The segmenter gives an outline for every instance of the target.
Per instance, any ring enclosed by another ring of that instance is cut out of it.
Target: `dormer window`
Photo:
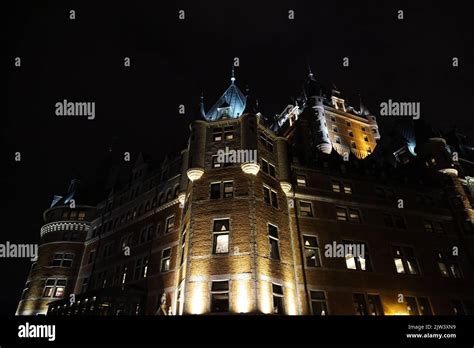
[[[332,98],[332,102],[334,107],[339,110],[346,111],[345,104],[345,100],[334,96]]]

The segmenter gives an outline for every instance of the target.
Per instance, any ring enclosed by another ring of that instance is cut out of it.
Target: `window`
[[[326,298],[324,291],[315,291],[311,290],[310,292],[311,304],[312,314],[315,315],[324,315],[328,314]]]
[[[211,290],[211,312],[214,313],[225,312],[229,312],[229,281],[226,280],[222,281],[212,281]]]
[[[357,293],[353,294],[353,301],[355,312],[357,315],[361,315],[361,316],[370,314],[368,312],[368,311],[366,302],[364,294]]]
[[[300,210],[300,214],[303,216],[309,217],[313,217],[312,204],[309,202],[300,201],[299,204]]]
[[[269,243],[270,251],[270,258],[271,258],[275,260],[280,260],[279,246],[278,229],[277,227],[271,224],[268,224]]]
[[[428,298],[424,297],[419,297],[417,298],[420,312],[420,315],[431,315],[433,314]]]
[[[218,168],[222,167],[222,163],[219,162],[219,156],[217,155],[213,155],[212,158],[212,168]]]
[[[273,284],[272,283],[273,301],[273,313],[276,314],[284,314],[284,305],[283,292],[283,288],[281,285]]]
[[[346,263],[346,268],[348,269],[364,271],[371,271],[371,264],[369,259],[369,255],[368,248],[366,243],[350,241],[345,240],[343,243],[345,247],[346,253],[345,257]]]
[[[214,128],[213,131],[213,140],[214,142],[221,141],[222,139],[222,128]]]
[[[94,262],[96,253],[96,250],[91,250],[93,251],[90,251],[89,255],[88,264],[90,264]]]
[[[346,194],[352,194],[352,185],[349,183],[345,183],[344,181],[343,186],[345,195]]]
[[[341,144],[341,140],[339,136],[335,136],[335,141],[337,144]]]
[[[337,181],[333,180],[332,183],[332,190],[333,192],[337,192],[340,193],[341,191],[341,185],[339,181]]]
[[[232,126],[226,126],[224,129],[224,139],[227,140],[232,140],[234,138],[233,133],[234,127]]]
[[[166,224],[165,233],[171,233],[174,227],[174,219],[175,219],[174,215],[169,217],[166,220]]]
[[[362,126],[361,129],[364,133],[366,130],[366,128]]]
[[[297,186],[304,187],[306,187],[307,186],[306,177],[301,175],[298,175],[296,176],[297,180]]]
[[[269,171],[268,166],[268,162],[265,160],[263,159],[261,160],[262,164],[262,170],[264,173],[268,173]]]
[[[228,198],[233,197],[233,181],[226,181],[223,183],[224,191],[224,198]]]
[[[348,133],[350,137],[354,137],[354,135],[352,131],[349,131]]]
[[[54,256],[53,263],[52,261],[52,266],[61,267],[71,267],[73,261],[74,255],[75,254],[61,253],[56,253]]]
[[[146,257],[142,258],[139,258],[136,260],[135,267],[134,279],[136,280],[144,278],[146,278],[147,274],[148,264],[148,258]]]
[[[410,247],[393,246],[392,249],[394,256],[394,261],[397,273],[402,274],[410,274],[414,275],[419,274],[419,271],[416,259],[414,253],[413,249]]]
[[[351,142],[351,148],[356,149],[357,149],[356,142],[352,141]]]
[[[409,314],[410,315],[419,315],[418,305],[417,304],[416,299],[415,297],[405,296],[406,303],[406,307]]]
[[[440,222],[434,221],[424,220],[424,227],[426,232],[431,233],[435,232],[436,233],[440,233],[440,234],[444,232],[443,226]]]
[[[275,178],[276,177],[275,166],[269,163],[269,174],[270,176]]]
[[[84,220],[86,215],[84,211],[79,211],[78,214],[77,219],[78,221],[82,221]]]
[[[377,316],[383,316],[384,314],[383,307],[379,295],[369,294],[367,296],[369,313],[372,315]]]
[[[43,293],[43,297],[63,297],[67,281],[68,280],[64,279],[48,278],[46,281]]]
[[[304,235],[303,237],[304,247],[304,253],[307,267],[321,267],[320,252],[317,237]]]
[[[270,204],[276,208],[278,208],[278,199],[277,192],[273,190],[266,186],[263,186],[263,199],[265,203]]]
[[[336,212],[337,220],[342,221],[347,221],[348,219],[347,212],[346,208],[342,207],[336,207]]]
[[[439,269],[442,276],[447,277],[458,278],[462,278],[462,273],[461,275],[460,269],[457,263],[458,262],[453,261],[454,257],[453,255],[450,259],[451,260],[447,260],[447,257],[444,256],[442,252],[438,251],[435,252],[437,258],[438,266]]]
[[[452,300],[451,303],[453,310],[454,314],[457,315],[465,315],[466,313],[463,306],[462,302],[459,300]]]
[[[333,128],[332,129],[334,133],[338,133],[338,127],[337,126],[333,126]]]
[[[161,272],[166,272],[170,270],[171,252],[171,248],[165,248],[167,249],[163,249],[161,259],[161,266],[160,268]]]
[[[260,133],[260,140],[264,145],[270,152],[273,152],[273,142],[266,134],[262,133]]]
[[[213,225],[213,254],[227,254],[229,251],[229,243],[230,219],[217,219],[219,220],[214,220]]]
[[[221,184],[220,182],[218,183],[212,183],[211,186],[210,198],[213,199],[220,199],[221,197],[221,191],[220,186],[221,188]]]
[[[349,218],[351,222],[359,223],[361,222],[360,215],[359,211],[358,210],[349,208]]]

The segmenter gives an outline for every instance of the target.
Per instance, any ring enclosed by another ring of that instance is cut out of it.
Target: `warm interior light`
[[[257,175],[260,169],[260,165],[256,163],[245,163],[241,165],[242,170],[247,174]]]
[[[204,173],[204,170],[201,168],[192,168],[187,170],[187,175],[190,181],[195,181],[200,179]]]

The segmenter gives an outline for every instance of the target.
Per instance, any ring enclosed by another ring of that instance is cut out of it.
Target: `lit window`
[[[82,221],[85,219],[85,215],[86,215],[84,211],[79,211],[78,215],[77,220]]]
[[[394,261],[397,273],[404,274],[410,274],[415,275],[419,273],[417,262],[412,248],[408,247],[393,246],[392,249],[394,256]]]
[[[307,267],[321,267],[320,254],[317,238],[314,236],[305,236],[307,235],[303,236],[305,258]]]
[[[224,139],[227,140],[232,140],[234,138],[233,133],[233,126],[228,126],[224,128]]]
[[[462,278],[462,275],[459,267],[457,263],[458,262],[453,261],[454,257],[452,256],[448,261],[448,258],[443,255],[440,251],[436,251],[435,253],[437,258],[438,266],[439,269],[442,276],[447,277],[458,278]],[[449,256],[449,254],[446,255]]]
[[[272,283],[273,301],[273,313],[276,314],[284,314],[284,305],[283,292],[283,288],[281,285],[273,284]]]
[[[213,254],[227,254],[229,251],[229,239],[230,223],[229,219],[220,219],[214,220],[213,227]]]
[[[43,297],[63,297],[64,294],[67,281],[64,279],[49,278],[46,280],[45,287],[43,293]]]
[[[347,211],[344,207],[336,207],[336,212],[337,220],[342,221],[346,221],[348,220]]]
[[[270,258],[271,258],[275,260],[280,260],[279,246],[278,229],[277,227],[271,224],[268,224],[269,243],[270,251]]]
[[[211,290],[211,312],[215,313],[216,312],[229,312],[229,281],[226,280],[222,281],[212,281]]]
[[[341,185],[339,181],[337,181],[333,180],[332,183],[332,188],[333,192],[341,192]]]
[[[171,252],[171,248],[167,248],[162,251],[161,264],[161,272],[166,272],[170,270]]]
[[[345,183],[344,181],[343,186],[345,195],[346,194],[352,194],[352,185],[349,183]]]
[[[369,256],[368,249],[366,243],[355,242],[351,241],[344,241],[345,249],[347,252],[345,256],[346,264],[346,268],[348,269],[364,271],[371,271],[371,265],[369,260]]]
[[[349,218],[351,222],[359,223],[361,222],[360,218],[360,214],[358,210],[354,209],[349,209]]]
[[[171,233],[174,227],[174,222],[175,218],[174,215],[169,217],[166,220],[166,226],[165,233]]]
[[[306,182],[306,177],[301,175],[297,175],[297,186],[306,187],[307,183]]]
[[[214,128],[213,131],[213,141],[218,142],[216,141],[221,141],[222,139],[222,128]]]
[[[326,298],[324,291],[315,291],[311,290],[310,292],[311,304],[312,314],[315,315],[326,315],[328,314]]]
[[[219,162],[219,156],[217,155],[213,155],[212,158],[212,168],[218,168],[222,167],[222,163]]]
[[[309,202],[300,201],[299,203],[300,209],[300,213],[302,216],[311,217],[313,216],[312,208],[312,204]]]
[[[146,278],[147,274],[148,264],[148,258],[146,257],[142,258],[140,258],[136,260],[135,267],[134,280],[143,279],[141,278]]]
[[[223,183],[224,191],[224,198],[228,198],[233,197],[233,181],[227,181]]]

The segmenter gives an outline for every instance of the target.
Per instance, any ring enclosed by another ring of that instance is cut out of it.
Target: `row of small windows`
[[[123,252],[126,247],[131,247],[149,242],[153,239],[155,235],[160,235],[161,224],[156,225],[152,225],[144,228],[139,231],[122,236],[120,243],[120,250],[115,250],[115,242],[113,241],[106,244],[102,247],[100,256],[104,259],[112,256],[116,251]],[[166,234],[173,232],[175,223],[175,216],[173,215],[166,218],[163,233]],[[94,262],[96,255],[96,251],[92,250],[89,254],[88,264]]]
[[[347,240],[343,240],[343,244],[348,247],[344,248],[345,255],[346,269],[351,270],[368,271],[372,271],[372,267],[369,255],[369,250],[366,243]],[[401,274],[418,275],[420,272],[413,248],[405,246],[392,246],[393,261],[395,267],[396,273]],[[435,251],[435,255],[439,271],[443,277],[458,278],[462,278],[462,274],[455,257],[439,251]],[[316,236],[303,235],[304,253],[307,267],[322,267],[320,247]],[[361,256],[355,249],[356,245],[363,246],[364,253]]]
[[[230,140],[234,139],[234,127],[232,126],[228,126],[224,127],[218,127],[213,129],[212,138],[213,136],[213,141],[216,142],[224,140]]]
[[[62,212],[62,214],[61,219],[64,221],[82,221],[84,220],[86,215],[85,211],[70,210],[66,210]]]
[[[347,182],[336,180],[331,180],[331,188],[333,192],[349,194],[353,194],[352,184]],[[390,188],[376,186],[374,189],[375,194],[378,198],[391,200],[394,201],[397,199],[396,194],[394,189]],[[416,193],[416,203],[420,205],[425,205],[434,206],[435,204],[434,200],[431,196],[424,194]],[[306,176],[302,175],[296,175],[297,186],[303,187],[307,187],[307,180]],[[452,205],[461,206],[458,204],[454,204]],[[453,202],[457,201],[454,198]]]
[[[165,196],[165,194],[160,195],[159,199],[156,197],[139,206],[129,210],[128,212],[116,217],[115,219],[111,219],[105,222],[98,227],[94,228],[92,234],[92,238],[102,233],[109,231],[137,218],[151,209],[153,209],[157,206],[157,202],[160,206],[161,205],[177,197],[179,192],[179,186],[176,186],[174,190],[174,196],[172,191],[170,188],[167,192]]]

